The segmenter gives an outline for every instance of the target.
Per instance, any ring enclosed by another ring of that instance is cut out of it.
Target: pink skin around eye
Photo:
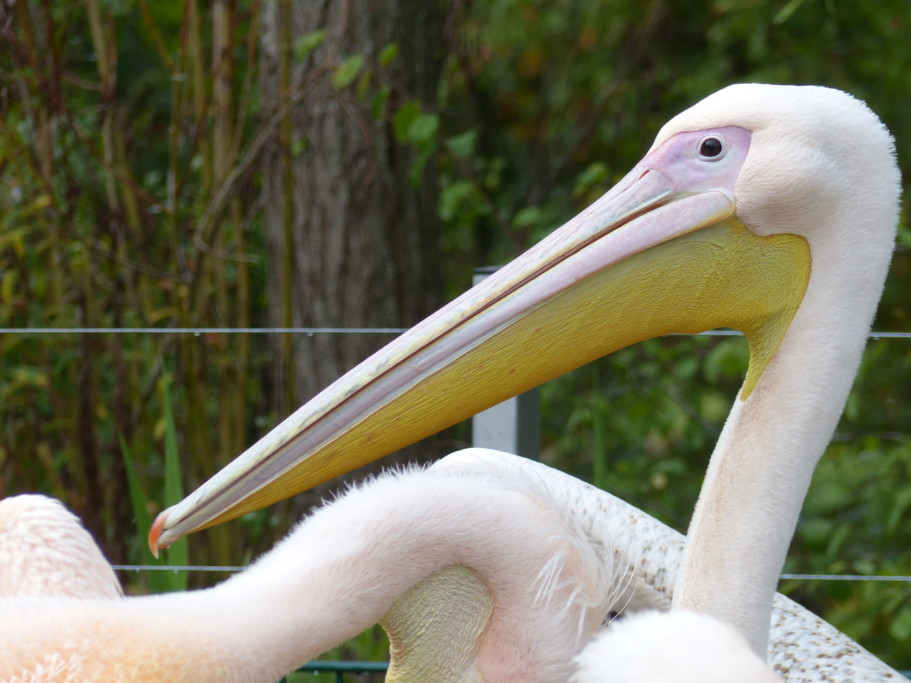
[[[671,137],[647,155],[639,164],[644,169],[659,171],[669,179],[674,190],[682,193],[718,190],[733,196],[734,185],[749,151],[751,139],[750,131],[734,126],[680,133]],[[704,159],[699,156],[700,143],[707,137],[715,137],[724,143],[725,153],[721,158]]]

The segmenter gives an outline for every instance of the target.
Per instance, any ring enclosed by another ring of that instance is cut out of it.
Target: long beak
[[[692,333],[721,326],[741,329],[750,339],[751,365],[741,396],[748,396],[781,339],[801,299],[809,273],[809,253],[804,239],[790,235],[759,237],[736,220],[733,198],[734,175],[712,187],[692,191],[692,184],[656,162],[654,151],[602,198],[529,251],[389,344],[315,397],[184,500],[159,515],[149,537],[151,548],[166,547],[186,534],[276,502],[381,457],[462,420],[505,399],[630,344],[667,333]],[[787,293],[782,292],[781,282],[804,282]]]

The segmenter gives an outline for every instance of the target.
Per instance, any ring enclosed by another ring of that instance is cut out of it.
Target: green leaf
[[[333,86],[336,90],[340,90],[350,85],[357,77],[364,65],[364,56],[357,54],[348,57],[337,67],[332,76],[331,81]]]
[[[307,150],[310,146],[308,137],[296,136],[292,139],[291,146],[291,151],[292,157],[297,158]]]
[[[424,167],[437,147],[431,140],[431,143],[423,146],[420,150],[418,157],[414,162],[408,174],[409,182],[416,187],[420,184]]]
[[[898,226],[898,230],[897,239],[898,243],[904,247],[911,249],[911,230],[905,225],[900,223]]]
[[[773,25],[780,25],[785,23],[803,3],[803,0],[791,0],[776,14],[772,21]]]
[[[718,342],[717,346],[708,353],[705,363],[705,376],[711,382],[715,382],[724,377],[738,377],[744,375],[748,362],[748,346],[743,343],[743,339],[732,338],[734,339],[723,339]]]
[[[847,524],[839,524],[829,539],[826,550],[826,556],[833,559],[837,557],[841,548],[850,535],[850,526]]]
[[[462,213],[463,207],[474,207],[480,204],[477,191],[471,182],[464,180],[460,180],[443,187],[440,194],[439,211],[441,219],[448,222],[453,220]]]
[[[164,499],[165,505],[169,507],[179,502],[183,497],[176,430],[169,389],[169,378],[165,377],[160,384],[165,424],[165,466]],[[188,566],[188,545],[185,538],[168,549],[168,556],[169,564],[180,566]],[[172,575],[173,590],[186,590],[188,577],[184,571]]]
[[[146,503],[147,502],[142,490],[135,464],[128,446],[121,433],[119,439],[127,476],[128,485],[133,513],[137,524],[140,529],[148,528],[151,524],[151,518]]]
[[[709,390],[702,394],[699,404],[699,413],[702,419],[712,422],[721,422],[731,409],[730,400],[728,396],[717,391]]]
[[[421,148],[425,148],[435,142],[437,132],[439,128],[440,120],[438,114],[420,114],[411,121],[407,128],[407,137],[408,141]]]
[[[889,626],[889,632],[892,637],[900,642],[908,640],[911,635],[911,607],[905,606],[898,613]]]
[[[385,119],[386,104],[391,93],[391,86],[388,84],[382,84],[374,98],[372,108],[374,119],[378,121],[381,121]]]
[[[907,509],[911,504],[911,488],[906,487],[899,490],[898,493],[891,498],[891,507],[885,527],[888,534],[892,535],[897,531]]]
[[[143,493],[135,463],[130,450],[122,434],[120,434],[119,439],[126,472],[132,510],[137,526],[141,530],[148,529],[151,525],[152,521],[147,505],[147,500]]]
[[[578,197],[583,195],[589,191],[595,186],[604,184],[607,180],[608,176],[608,166],[602,162],[593,162],[587,166],[577,178],[573,191],[574,196]]]
[[[478,135],[477,129],[473,129],[460,134],[450,137],[446,141],[446,146],[450,153],[455,157],[461,159],[465,158],[472,154],[475,148]]]
[[[393,118],[393,129],[396,140],[402,143],[409,141],[408,132],[410,125],[415,119],[421,115],[420,106],[414,101],[403,103],[396,111]]]
[[[141,533],[151,527],[152,521],[135,462],[128,446],[121,433],[119,436],[121,452],[125,466],[131,506],[137,529]],[[153,593],[169,592],[171,588],[169,577],[161,571],[151,571],[146,574]],[[160,564],[162,559],[149,558],[142,564]]]
[[[135,461],[129,448],[121,433],[119,439],[126,472],[131,507],[138,531],[142,534],[151,527],[152,523],[148,503]],[[187,578],[186,573],[179,573],[152,570],[146,573],[152,593],[164,593],[182,590],[186,590]],[[144,553],[142,564],[154,566],[167,564],[163,556],[158,558],[148,557]],[[187,542],[182,539],[175,547],[181,546],[186,552]],[[174,561],[173,551],[168,551],[168,565]]]
[[[368,96],[373,74],[373,68],[368,68],[363,70],[357,84],[356,90],[358,99],[362,101],[366,101]]]
[[[297,61],[303,61],[318,47],[322,44],[326,35],[326,30],[319,30],[303,36],[296,41],[294,45],[294,56]]]
[[[12,380],[15,385],[23,387],[27,387],[44,388],[50,386],[50,378],[48,374],[44,369],[30,366],[19,366],[12,368]]]
[[[857,420],[859,416],[862,405],[861,400],[856,391],[852,391],[847,398],[844,413],[848,420]]]
[[[399,52],[399,46],[395,43],[390,43],[382,49],[378,57],[379,66],[385,67],[389,65],[397,56]]]
[[[539,226],[544,220],[544,213],[539,206],[530,206],[524,208],[517,212],[512,222],[515,227],[521,228]]]
[[[162,401],[165,423],[165,504],[169,506],[177,503],[184,497],[180,475],[180,467],[178,455],[178,447],[176,430],[168,383],[166,378],[161,384]]]

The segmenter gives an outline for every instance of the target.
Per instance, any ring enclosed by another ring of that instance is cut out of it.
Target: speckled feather
[[[672,593],[686,537],[647,514],[612,495],[539,463],[484,449],[469,449],[451,455],[436,467],[482,471],[501,469],[503,481],[539,478],[545,481],[558,507],[573,517],[573,523],[594,545],[609,548],[616,568],[628,567],[630,577],[617,576],[615,587],[626,584],[630,589],[613,601],[611,611],[670,608]],[[783,595],[776,594],[773,608],[768,660],[778,674],[788,683],[849,683],[906,680],[901,675],[822,619]]]

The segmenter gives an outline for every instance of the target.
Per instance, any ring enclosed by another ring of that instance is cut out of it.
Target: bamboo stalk
[[[140,238],[142,232],[138,198],[127,155],[117,90],[117,51],[116,36],[110,16],[105,20],[96,0],[86,0],[87,9],[103,99],[101,151],[106,196],[112,222],[115,251],[122,260],[129,259],[130,246]],[[113,551],[120,560],[125,559],[123,539],[129,534],[128,485],[125,468],[118,448],[111,443],[111,461],[108,467],[98,467],[96,488],[107,492],[106,508],[110,517],[109,524],[113,530]],[[142,310],[148,298],[137,291],[132,269],[119,269],[113,277],[123,282],[126,298],[113,298],[111,304],[115,319],[122,319],[122,306]],[[97,274],[94,268],[86,271],[84,290],[86,318],[95,318],[95,301],[93,279]],[[117,372],[124,382],[126,369],[122,361],[122,354],[119,348],[114,351]],[[124,411],[115,407],[114,421],[121,423],[127,436],[131,430],[122,423]],[[90,392],[97,392],[97,379],[92,387],[86,387],[83,401],[95,401]],[[98,241],[102,243],[112,227],[107,224],[99,227]],[[88,356],[97,355],[97,349],[87,345],[83,352]],[[84,408],[91,414],[93,406],[89,405]]]
[[[280,321],[282,326],[293,327],[293,302],[295,253],[294,224],[294,183],[292,150],[292,123],[289,109],[282,120],[279,131],[279,143],[282,159],[282,239],[283,243],[280,282]],[[280,89],[282,100],[288,100],[291,89],[291,46],[290,41],[292,10],[288,0],[279,3],[278,48]],[[282,395],[284,413],[289,413],[297,406],[296,391],[296,363],[292,335],[282,335],[279,342],[280,365],[284,383]]]
[[[240,135],[232,129],[232,112],[233,108],[232,85],[234,69],[230,56],[233,52],[232,37],[236,20],[231,3],[221,0],[213,5],[214,42],[213,46],[214,106],[215,125],[213,135],[213,146],[216,183],[221,185],[230,173],[237,147],[233,140]],[[239,398],[229,403],[231,409],[221,412],[221,455],[225,461],[235,456],[243,446],[246,417],[247,357],[249,353],[249,345],[245,335],[225,340],[228,348],[225,364],[229,371],[221,374],[222,387],[221,395]],[[242,261],[237,264],[238,274],[234,293],[237,298],[233,307],[237,312],[238,325],[249,324],[249,280],[247,264]],[[239,200],[235,195],[229,203],[226,221],[231,228],[225,232],[235,240],[234,252],[241,253],[245,251],[244,228]],[[233,317],[228,299],[230,290],[225,278],[225,268],[220,268],[218,311],[223,318]]]
[[[217,187],[230,172],[232,141],[231,118],[232,95],[231,90],[233,71],[231,59],[233,14],[230,4],[224,0],[216,0],[212,8],[213,45],[212,52],[213,109],[212,176]],[[235,401],[224,401],[219,403],[218,420],[219,462],[228,462],[240,452],[234,442],[235,424],[240,420],[233,410],[236,406]],[[224,366],[226,371],[219,373],[219,396],[231,396],[236,393],[236,369],[231,361],[231,350],[235,343],[234,339],[225,339],[219,351],[222,357],[216,364]],[[225,267],[210,267],[216,297],[215,311],[219,321],[226,321],[230,315],[229,290]],[[213,530],[211,536],[214,558],[217,563],[231,563],[231,539],[226,528]],[[226,231],[220,231],[216,236],[215,249],[221,252],[226,238]],[[209,258],[210,266],[214,266],[213,259]],[[236,225],[230,233],[238,232]]]
[[[246,439],[249,416],[248,406],[250,389],[249,373],[250,369],[250,337],[246,334],[237,335],[235,363],[237,378],[234,393],[234,431],[232,441],[238,453],[247,446]],[[249,328],[251,324],[250,313],[250,287],[249,266],[247,262],[242,261],[237,264],[237,325],[242,328]],[[235,198],[231,205],[231,219],[236,228],[236,246],[239,253],[246,253],[245,227],[239,200]]]
[[[239,452],[247,446],[247,432],[249,419],[250,367],[250,336],[245,334],[238,335],[236,349],[237,384],[234,395],[234,412],[237,418],[234,423],[234,441]],[[231,155],[232,163],[238,158],[253,77],[256,61],[257,30],[259,14],[259,0],[253,0],[250,12],[246,62],[247,66],[241,91],[241,99],[234,127],[234,137]],[[236,263],[237,273],[237,325],[242,328],[248,328],[251,324],[250,270],[248,261],[242,259]],[[231,204],[231,220],[235,228],[236,251],[240,254],[247,254],[246,226],[240,201],[236,195]]]
[[[44,246],[38,256],[38,262],[46,274],[48,285],[40,315],[46,323],[67,314],[64,281],[68,265],[64,255],[53,180],[56,169],[54,159],[53,109],[50,103],[48,86],[56,73],[48,64],[50,57],[46,45],[39,49],[37,36],[53,34],[53,17],[47,12],[42,13],[31,3],[21,2],[15,4],[24,49],[19,52],[28,66],[19,70],[25,76],[17,81],[25,117],[29,124],[32,140],[24,144],[36,179],[36,185],[48,200],[44,208],[35,212],[34,217],[36,232],[47,236]],[[66,462],[67,466],[49,476],[49,480],[66,485],[61,491],[72,504],[82,507],[86,490],[84,470],[81,466],[82,452],[69,434],[55,434],[53,428],[43,424],[34,425],[32,441],[46,472],[58,465],[52,457],[46,457],[50,448],[71,453],[73,462]],[[57,383],[48,393],[52,415],[71,415],[73,410],[71,397],[65,395],[67,388],[75,385],[72,367],[63,371],[62,383]],[[43,345],[36,359],[42,368],[51,368],[56,354],[52,344]],[[61,442],[58,447],[55,438],[59,436]]]
[[[193,337],[183,341],[183,380],[185,384],[187,446],[196,469],[195,476],[202,481],[218,468],[214,450],[203,429],[193,429],[192,425],[210,424],[206,409],[207,391],[206,375],[209,364],[209,356],[204,337]],[[198,0],[190,0],[187,5],[186,48],[184,68],[191,76],[185,86],[193,123],[194,134],[192,139],[201,162],[198,166],[201,185],[200,194],[205,197],[210,190],[212,181],[210,148],[206,136],[197,134],[203,129],[206,118],[206,88],[203,76],[207,72],[202,49],[202,22]],[[205,253],[196,250],[191,259],[196,262],[183,310],[184,318],[188,324],[204,324],[207,320],[210,272]],[[222,554],[216,542],[209,550],[211,560],[218,563]]]
[[[36,19],[31,15],[29,2],[16,3],[19,21],[24,36],[25,54],[32,71],[32,79],[24,89],[26,95],[23,100],[34,135],[34,150],[41,184],[52,205],[56,198],[52,181],[55,173],[54,144],[50,107],[40,105],[41,84],[50,81],[53,75],[50,69],[42,68],[45,63],[37,46],[36,34],[47,33],[34,25]],[[49,236],[47,253],[48,257],[47,270],[50,282],[51,300],[59,303],[65,301],[64,265],[59,224],[47,208],[36,216],[43,231]],[[32,98],[39,100],[39,106],[31,107]],[[44,16],[45,23],[53,21],[52,17]]]

